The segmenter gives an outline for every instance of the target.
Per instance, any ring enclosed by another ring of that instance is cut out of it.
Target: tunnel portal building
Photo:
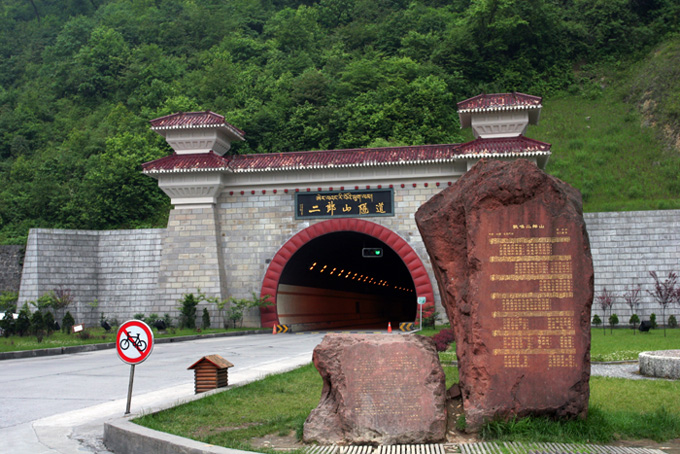
[[[149,311],[161,314],[174,310],[183,294],[198,290],[221,299],[269,295],[272,305],[244,321],[251,326],[293,325],[301,329],[365,327],[415,319],[418,296],[436,304],[439,313],[443,313],[429,259],[413,218],[418,207],[436,193],[451,185],[480,159],[529,159],[544,169],[550,155],[550,145],[524,136],[528,125],[538,123],[542,98],[518,93],[479,95],[457,105],[462,127],[472,127],[476,140],[461,144],[425,145],[400,147],[240,155],[228,153],[233,142],[244,140],[245,133],[227,122],[223,116],[210,112],[179,113],[152,120],[151,129],[164,136],[175,152],[170,156],[143,164],[143,173],[158,180],[159,187],[170,197],[173,208],[162,240],[156,297]]]

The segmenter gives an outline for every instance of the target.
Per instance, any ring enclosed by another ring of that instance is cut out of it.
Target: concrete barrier
[[[639,354],[639,370],[642,375],[661,378],[674,379],[680,379],[680,350],[665,350],[661,351],[657,351],[643,352]]]

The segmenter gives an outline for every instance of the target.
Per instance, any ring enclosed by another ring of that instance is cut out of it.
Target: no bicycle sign
[[[150,327],[144,322],[137,320],[131,320],[121,325],[118,331],[116,343],[117,352],[122,361],[128,364],[134,365],[142,363],[151,354],[154,343],[154,336]]]
[[[150,327],[144,322],[137,320],[132,320],[126,322],[121,325],[117,333],[116,344],[117,353],[122,361],[130,365],[130,373],[126,411],[125,414],[130,414],[130,409],[135,365],[139,364],[146,360],[153,350],[154,342],[154,336]]]

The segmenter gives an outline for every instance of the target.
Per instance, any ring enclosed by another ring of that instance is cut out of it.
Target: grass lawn
[[[117,330],[115,327],[107,334],[103,328],[87,328],[84,335],[80,333],[74,334],[67,334],[60,332],[55,332],[50,335],[43,338],[42,342],[38,342],[35,335],[20,336],[0,337],[0,352],[21,351],[27,350],[56,348],[101,343],[106,343],[115,342]],[[199,331],[192,329],[185,329],[171,328],[162,334],[153,328],[155,338],[178,337],[202,334],[221,333],[235,331],[252,330],[252,328],[223,329],[213,328]]]
[[[646,351],[680,349],[680,329],[667,329],[665,338],[663,329],[650,330],[648,333],[642,333],[629,329],[614,329],[612,335],[609,329],[605,331],[601,328],[591,330],[591,361],[610,361],[637,360],[640,352]]]
[[[270,434],[287,435],[294,431],[300,436],[304,422],[311,410],[317,406],[321,392],[322,380],[312,364],[288,373],[272,376],[259,381],[155,414],[140,417],[134,421],[150,428],[213,444],[239,449],[254,450],[249,444],[250,439]],[[494,422],[486,425],[480,436],[487,440],[608,443],[618,439],[651,439],[662,441],[680,437],[680,407],[676,404],[680,393],[680,381],[627,380],[592,376],[589,415],[585,421],[553,421],[543,418],[528,418],[504,423]],[[600,329],[593,332],[593,353],[604,358],[632,356],[634,351],[665,349],[680,345],[680,330],[669,330],[666,339],[660,329],[647,334],[633,334],[631,330],[615,330],[613,335]],[[457,368],[447,365],[455,355],[451,351],[440,354],[447,378],[447,387],[458,381]],[[265,449],[257,448],[262,452],[270,452]],[[437,331],[425,331],[426,335]]]

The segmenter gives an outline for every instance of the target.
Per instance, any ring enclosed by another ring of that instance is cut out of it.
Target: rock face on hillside
[[[323,389],[319,406],[311,412],[304,426],[304,441],[325,444],[370,444],[377,445],[431,443],[443,440],[446,432],[445,378],[432,339],[421,336],[328,334],[314,350],[313,361],[323,379]]]
[[[485,421],[493,418],[532,415],[547,415],[555,417],[586,417],[589,396],[590,344],[589,316],[593,297],[593,268],[588,238],[583,219],[580,194],[567,184],[548,175],[526,160],[508,162],[482,160],[455,184],[436,195],[417,211],[416,220],[431,259],[447,314],[454,328],[464,408],[468,428],[474,431]]]

